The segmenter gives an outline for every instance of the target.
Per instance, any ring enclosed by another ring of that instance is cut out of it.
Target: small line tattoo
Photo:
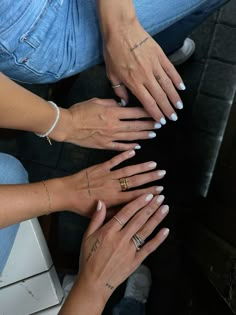
[[[100,242],[97,238],[93,245],[86,259],[87,263],[88,261],[91,257],[97,250],[100,244]]]
[[[86,170],[87,185],[88,191],[89,196],[91,196],[90,184],[89,181],[87,169]]]
[[[150,37],[147,37],[140,42],[136,44],[131,48],[130,49],[131,53],[132,52],[137,48],[144,44]]]
[[[114,288],[113,286],[108,283],[106,283],[106,287],[107,287],[111,290],[115,289]]]

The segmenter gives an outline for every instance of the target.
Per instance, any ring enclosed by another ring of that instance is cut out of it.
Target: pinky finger
[[[165,240],[168,236],[170,231],[168,228],[164,228],[160,230],[155,237],[148,242],[142,247],[140,251],[137,252],[137,254],[140,258],[142,261],[149,255],[159,247]]]
[[[117,151],[121,151],[136,150],[141,149],[141,146],[139,144],[135,143],[124,143],[116,142],[112,142],[109,148],[108,149],[116,150]]]

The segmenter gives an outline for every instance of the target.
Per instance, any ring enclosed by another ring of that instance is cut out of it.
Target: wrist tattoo
[[[131,53],[132,52],[137,48],[144,44],[150,37],[147,37],[140,42],[136,44],[132,47],[130,49]]]
[[[111,290],[115,289],[114,288],[113,286],[108,283],[106,283],[106,287],[110,289]]]
[[[100,244],[100,242],[97,238],[96,240],[92,246],[92,247],[86,259],[87,263],[91,257],[97,250]]]
[[[87,186],[89,196],[91,196],[91,193],[89,179],[87,170],[86,168],[86,172]]]

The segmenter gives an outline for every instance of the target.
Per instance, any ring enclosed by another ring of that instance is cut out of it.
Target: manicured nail
[[[164,188],[163,186],[159,186],[157,187],[156,188],[156,192],[161,192],[165,189]]]
[[[167,227],[165,230],[164,228],[163,235],[163,236],[167,236],[169,233],[170,231]]]
[[[97,206],[97,211],[99,212],[101,210],[102,206],[102,203],[99,199]]]
[[[119,101],[120,106],[126,106],[127,104],[125,100],[121,98],[120,103]]]
[[[159,123],[155,123],[154,126],[155,129],[159,129],[163,126]]]
[[[165,198],[164,195],[159,195],[156,200],[156,203],[159,204],[162,202],[163,202],[164,198]]]
[[[183,109],[183,105],[182,101],[179,101],[176,103],[176,107],[179,109]]]
[[[165,170],[161,170],[156,173],[158,173],[158,177],[159,175],[160,177],[165,175],[166,173],[166,171]]]
[[[168,205],[164,205],[161,209],[161,213],[164,215],[165,214],[169,211],[169,206]]]
[[[148,194],[146,198],[145,197],[145,201],[149,201],[152,200],[153,196],[153,194]]]
[[[149,132],[148,136],[150,137],[148,138],[155,138],[156,137],[156,133],[154,132]]]
[[[140,145],[136,145],[135,148],[135,150],[137,150],[141,149],[141,146]]]
[[[179,85],[179,89],[182,90],[186,90],[186,87],[184,83],[182,81]]]
[[[172,113],[170,117],[172,121],[177,121],[178,119],[177,115],[174,113],[173,114]]]
[[[164,125],[166,124],[166,120],[163,116],[160,120],[160,122],[163,126]]]
[[[150,168],[154,168],[158,165],[157,164],[156,162],[153,162],[149,163],[148,167]]]
[[[129,156],[131,156],[135,155],[135,151],[133,150],[132,150],[128,152]]]

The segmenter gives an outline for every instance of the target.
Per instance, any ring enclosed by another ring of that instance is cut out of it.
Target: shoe
[[[147,300],[149,293],[152,281],[151,278],[151,273],[149,269],[149,268],[144,265],[140,265],[137,269],[128,279],[126,286],[124,297],[128,297],[136,300],[144,304]]]
[[[169,59],[175,66],[180,65],[187,61],[193,54],[195,51],[196,47],[195,43],[192,39],[188,38],[187,37],[184,41],[184,42],[182,47],[172,54],[168,56]]]
[[[69,294],[76,280],[77,276],[75,275],[65,275],[65,276],[63,280],[62,286],[64,293],[64,294],[66,298]]]

